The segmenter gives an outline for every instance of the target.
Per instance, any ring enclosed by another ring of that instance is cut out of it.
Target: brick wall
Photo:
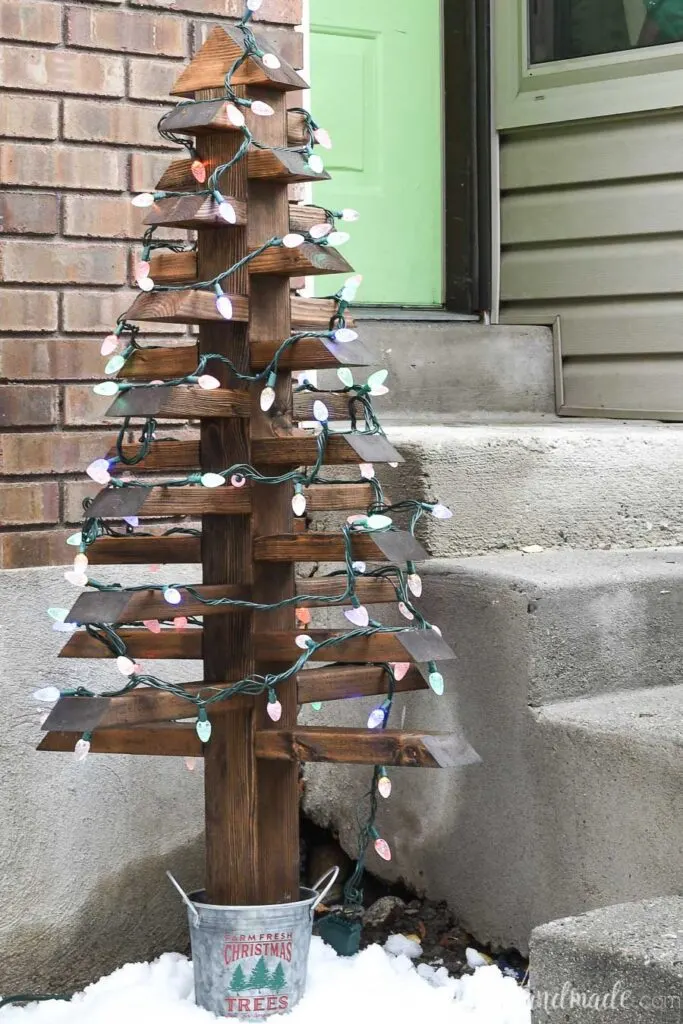
[[[0,569],[69,562],[64,541],[80,517],[81,497],[98,489],[82,482],[84,466],[109,448],[115,427],[102,417],[111,400],[97,398],[90,388],[102,375],[101,341],[133,298],[129,278],[131,240],[141,238],[143,213],[130,206],[130,193],[151,188],[178,148],[167,146],[154,130],[172,83],[212,26],[241,15],[243,0],[107,0],[67,3],[51,0],[0,0],[0,375]],[[256,18],[274,48],[298,69],[302,66],[303,36],[293,30],[302,18],[302,0],[265,0]],[[171,340],[185,328],[159,324],[154,335]]]

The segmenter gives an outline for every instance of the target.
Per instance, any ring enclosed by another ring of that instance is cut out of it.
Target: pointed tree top
[[[241,31],[235,27],[222,28],[218,26],[213,29],[208,38],[175,83],[171,91],[172,95],[192,97],[197,90],[222,88],[227,72],[243,52],[243,40]],[[285,91],[307,89],[309,84],[285,61],[279,58],[280,66],[274,69],[266,66],[261,58],[252,56],[237,70],[232,79],[232,85],[255,85],[268,86]],[[272,52],[266,40],[256,37],[259,47],[267,53]]]

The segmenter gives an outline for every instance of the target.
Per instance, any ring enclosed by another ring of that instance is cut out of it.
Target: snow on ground
[[[315,936],[312,941],[306,996],[289,1015],[267,1017],[268,1024],[356,1024],[530,1024],[529,997],[512,978],[504,977],[496,966],[484,966],[460,980],[420,976],[406,955],[390,956],[378,945],[373,945],[352,958],[342,958]],[[194,1005],[192,963],[178,954],[168,953],[151,963],[128,964],[77,994],[69,1002],[51,1001],[0,1010],[0,1024],[209,1024],[216,1021],[214,1015]]]

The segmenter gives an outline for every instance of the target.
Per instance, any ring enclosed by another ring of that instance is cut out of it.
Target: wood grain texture
[[[402,634],[379,633],[371,636],[346,639],[345,634],[337,631],[313,629],[307,632],[317,642],[339,636],[340,642],[315,652],[311,660],[343,663],[360,662],[413,661],[401,639]],[[165,629],[159,635],[140,628],[118,630],[132,657],[146,659],[202,659],[203,628],[189,627],[185,630]],[[255,637],[257,663],[262,664],[290,665],[294,663],[301,651],[294,642],[298,631],[281,631],[259,630]],[[84,632],[78,632],[69,637],[59,657],[92,658],[107,658],[112,656],[104,645]],[[217,616],[209,621],[215,622],[223,617]],[[239,616],[225,616],[226,621]]]
[[[218,204],[212,196],[199,195],[197,196],[170,196],[156,201],[150,209],[144,220],[146,226],[158,226],[181,227],[192,229],[210,227],[232,230],[233,226],[224,220],[218,212]],[[167,170],[168,182],[159,191],[167,190],[171,191],[196,188],[197,184],[189,169],[193,161],[177,161]],[[246,224],[247,211],[245,203],[230,196],[226,196],[236,213],[236,226],[242,226]]]
[[[253,180],[262,180],[290,184],[300,182],[312,182],[330,180],[330,175],[325,171],[317,173],[311,169],[301,153],[285,150],[277,152],[266,150],[250,150],[248,157],[249,178]]]
[[[171,94],[192,97],[200,90],[220,90],[224,96],[224,82],[227,72],[243,52],[243,34],[235,27],[222,28],[217,26],[174,84]],[[251,57],[237,71],[232,79],[232,86],[253,85],[269,86],[273,89],[286,91],[308,89],[308,85],[287,62],[281,59],[279,68],[275,70],[265,67],[259,58]],[[264,52],[269,52],[269,43],[257,34],[257,43]]]
[[[107,411],[107,416],[136,417],[146,417],[150,416],[185,420],[190,419],[249,416],[250,412],[249,396],[246,392],[228,389],[204,390],[196,385],[180,385],[169,387],[153,386],[147,387],[136,387],[122,391],[117,397]]]
[[[90,754],[113,753],[155,756],[202,757],[202,745],[192,724],[177,723],[169,726],[162,725],[149,727],[99,730],[94,733],[91,739]],[[80,733],[53,731],[46,734],[37,749],[41,751],[73,751]]]
[[[116,697],[63,697],[56,704],[42,727],[43,731],[76,731],[79,735],[86,731],[170,721],[187,717],[192,708],[184,697],[149,687],[139,687],[129,693]],[[387,674],[381,666],[349,666],[326,666],[308,669],[297,676],[297,697],[299,704],[386,695],[388,688]],[[419,691],[429,689],[428,684],[417,667],[412,666],[402,680],[396,682],[395,692]],[[213,705],[212,716],[228,714],[251,705],[252,698],[237,696]],[[210,695],[211,689],[204,683],[187,683],[183,688],[189,695]],[[225,686],[237,680],[223,680]]]
[[[229,116],[230,104],[224,99],[217,99],[213,101],[180,104],[163,119],[163,129],[181,134],[198,135],[219,131],[240,132],[240,128],[233,123]]]
[[[216,310],[214,291],[180,290],[182,291],[141,293],[126,312],[125,316],[127,320],[193,324],[206,322],[219,323],[227,323]],[[249,314],[248,301],[245,295],[229,294],[233,307],[233,321],[238,322],[246,322]],[[231,233],[220,231],[221,236]]]
[[[323,208],[306,204],[290,203],[290,230],[293,232],[305,233],[309,231],[312,226],[327,222],[328,218],[327,211]]]
[[[254,557],[261,561],[298,561],[302,562],[329,561],[344,561],[345,557],[344,537],[340,534],[330,533],[307,532],[300,535],[286,535],[261,537],[254,540]],[[386,561],[386,557],[373,539],[369,536],[353,537],[352,548],[354,559],[375,562]]]
[[[350,273],[354,270],[338,251],[331,246],[323,246],[309,242],[293,249],[282,247],[275,248],[264,251],[249,264],[250,274],[274,274],[288,277],[297,276],[311,276],[338,273]]]
[[[152,487],[154,488],[132,487],[109,489],[99,493],[89,508],[89,514],[100,519],[119,519],[129,515],[153,518],[167,516],[197,516],[202,514],[223,515],[248,515],[252,509],[252,496],[249,488],[235,488],[228,485],[218,488],[205,488],[199,484],[176,488]],[[130,539],[145,541],[144,537]],[[178,540],[185,540],[179,535]]]
[[[197,257],[196,252],[192,251],[177,253],[161,251],[152,254],[150,261],[150,275],[156,284],[194,284],[197,280]]]
[[[452,734],[372,730],[331,727],[298,727],[291,730],[280,729],[275,731],[257,733],[256,740],[257,755],[264,758],[288,761],[342,763],[431,768],[452,768],[478,763],[480,759],[465,740]]]

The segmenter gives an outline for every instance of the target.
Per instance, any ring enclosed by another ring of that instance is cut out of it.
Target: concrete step
[[[383,404],[383,418],[409,422],[447,422],[453,419],[502,414],[555,414],[552,332],[548,327],[521,326],[491,326],[453,321],[437,322],[422,320],[364,320],[358,319],[361,338],[377,356],[378,364],[389,368],[391,392]]]
[[[536,929],[532,935],[530,969],[533,1024],[604,1024],[604,1020],[614,1020],[622,1024],[679,1024],[683,1019],[683,897],[674,896],[606,907],[579,916],[557,920]]]
[[[412,495],[427,499],[439,498],[454,510],[454,519],[448,524],[427,523],[427,540],[435,556],[446,557],[497,550],[519,550],[528,546],[581,548],[642,547],[683,544],[683,428],[679,425],[556,420],[536,423],[490,423],[435,426],[388,426],[387,433],[407,461],[396,471],[386,470],[382,477],[390,494]]]
[[[525,949],[533,926],[610,903],[676,892],[683,874],[683,853],[676,839],[683,829],[683,686],[680,681],[683,641],[680,610],[683,591],[683,550],[664,552],[549,552],[531,555],[507,554],[430,562],[424,568],[423,614],[442,629],[458,658],[441,664],[447,692],[440,700],[428,692],[396,698],[393,723],[407,727],[463,732],[484,762],[459,772],[395,771],[392,799],[382,802],[377,828],[393,847],[394,861],[387,867],[371,854],[370,869],[448,900],[477,938]],[[335,826],[350,853],[356,841],[355,799],[367,791],[367,769],[307,767],[306,808],[319,823]],[[349,701],[327,707],[317,722],[362,725],[375,701]]]

